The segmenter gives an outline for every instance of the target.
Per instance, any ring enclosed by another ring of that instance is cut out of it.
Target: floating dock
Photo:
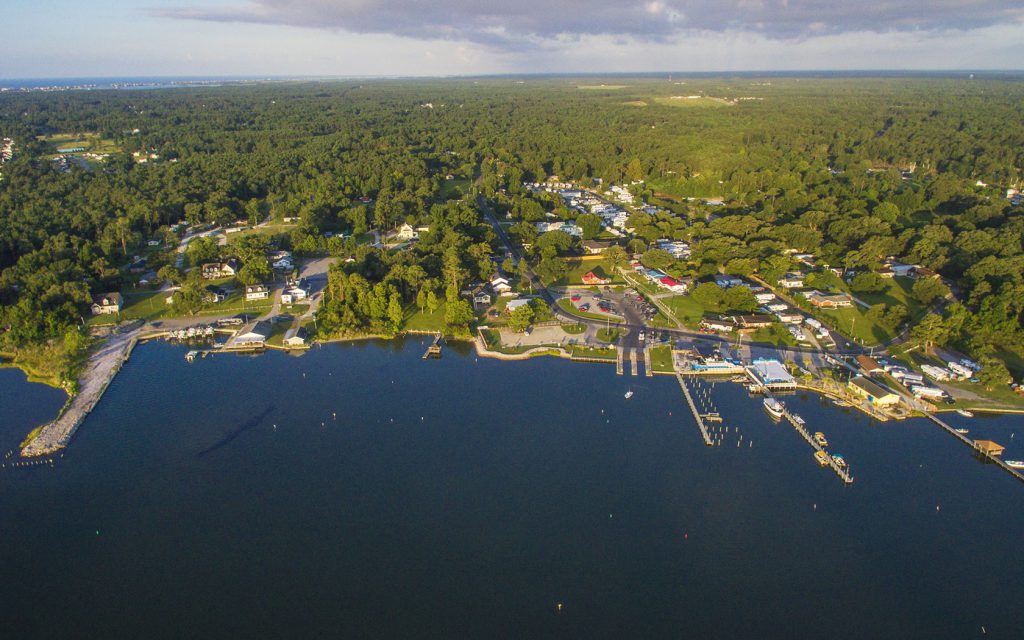
[[[704,418],[698,410],[683,376],[677,373],[676,378],[683,392],[691,411],[698,426],[705,444],[708,446],[713,446],[713,442],[710,436],[707,428],[705,424]]]

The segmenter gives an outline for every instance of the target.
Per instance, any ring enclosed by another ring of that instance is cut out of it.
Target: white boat
[[[954,430],[960,434],[968,434],[970,430],[963,428],[958,428]]]
[[[1018,460],[1004,460],[1005,464],[1010,467],[1020,469],[1024,469],[1024,461]]]
[[[795,423],[799,425],[804,426],[806,423],[804,419],[800,416],[796,414],[792,414],[792,418]]]
[[[630,390],[631,391],[627,391],[624,396],[626,398],[624,399],[629,399],[634,396],[634,392]]]
[[[764,409],[773,417],[780,418],[784,415],[785,409],[784,404],[774,398],[768,397],[763,400]]]
[[[955,412],[964,417],[970,418],[974,418],[974,414],[968,410],[964,409],[957,409]]]

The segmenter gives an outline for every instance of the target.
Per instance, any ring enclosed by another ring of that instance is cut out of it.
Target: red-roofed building
[[[671,277],[666,276],[659,279],[660,284],[671,291],[679,293],[685,293],[686,289],[686,285]]]
[[[610,279],[606,279],[598,277],[592,270],[583,275],[581,279],[584,285],[602,285],[610,283],[612,281]]]

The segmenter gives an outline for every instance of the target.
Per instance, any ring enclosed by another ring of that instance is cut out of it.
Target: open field
[[[687,96],[659,96],[652,99],[654,102],[660,105],[679,107],[688,107],[707,108],[722,107],[733,106],[729,103],[718,99],[706,97],[691,98]]]
[[[76,153],[112,153],[120,150],[119,146],[112,140],[103,138],[97,133],[59,133],[40,136],[36,140],[46,143],[50,154],[62,153],[58,149],[81,148],[84,150]]]
[[[597,85],[577,85],[577,89],[586,90],[619,90],[624,89],[629,87],[631,85],[627,85],[603,84]]]

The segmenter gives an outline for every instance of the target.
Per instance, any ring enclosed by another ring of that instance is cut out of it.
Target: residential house
[[[236,335],[230,346],[241,348],[260,348],[264,347],[267,339],[271,335],[272,327],[269,321],[261,321],[254,324],[252,328]]]
[[[300,347],[305,346],[308,339],[308,332],[301,326],[297,328],[291,328],[287,330],[283,339],[283,344],[288,347]]]
[[[731,317],[736,325],[742,330],[753,330],[770,327],[776,320],[770,315],[739,315]]]
[[[811,291],[805,297],[811,305],[818,308],[834,309],[837,308],[847,308],[853,306],[853,300],[849,295],[844,293],[834,294],[828,294],[817,291]]]
[[[883,373],[885,370],[876,360],[868,356],[862,355],[858,355],[856,358],[857,363],[867,376],[878,373]]]
[[[805,277],[803,273],[799,272],[789,272],[782,278],[778,280],[778,284],[784,288],[790,289],[801,288],[804,286],[804,281]]]
[[[530,299],[521,298],[519,299],[510,300],[505,307],[505,312],[509,314],[513,313],[517,308],[531,304],[530,303]]]
[[[743,279],[738,277],[724,274],[719,274],[714,276],[714,282],[720,287],[724,289],[742,285],[744,283]]]
[[[419,235],[417,231],[412,226],[407,223],[405,223],[400,226],[398,230],[393,236],[395,240],[402,242],[407,242],[418,239]]]
[[[889,390],[862,376],[858,376],[851,379],[848,384],[848,388],[853,394],[866,399],[873,405],[878,406],[889,407],[899,404],[900,400],[900,396]]]
[[[512,288],[508,280],[502,277],[498,277],[493,279],[490,283],[492,290],[499,296],[507,294],[511,292]]]
[[[586,240],[581,243],[582,248],[586,251],[587,254],[594,255],[601,254],[606,249],[613,245],[615,243],[604,241]]]
[[[605,278],[601,278],[592,271],[589,271],[583,275],[581,279],[584,285],[602,285],[609,284],[612,280]]]
[[[207,279],[218,279],[236,276],[243,265],[237,258],[231,258],[221,263],[206,263],[201,266],[202,276]]]
[[[208,285],[205,289],[206,292],[203,297],[205,303],[218,303],[224,301],[227,295],[227,291],[223,288],[215,285]]]
[[[93,302],[91,306],[91,311],[93,315],[99,315],[116,314],[120,312],[123,306],[123,299],[120,293],[115,292],[100,295],[93,298]]]
[[[294,286],[282,292],[281,299],[282,304],[294,304],[301,301],[306,300],[308,296],[308,291],[298,286]]]
[[[277,271],[283,271],[285,272],[294,270],[294,263],[291,256],[284,256],[274,259],[271,267]]]
[[[772,302],[776,298],[774,294],[770,292],[758,292],[754,294],[755,299],[758,303],[763,305]]]
[[[246,301],[252,301],[266,299],[269,297],[269,290],[267,286],[263,284],[256,284],[254,285],[247,285],[245,288],[245,297]]]
[[[776,316],[779,320],[781,322],[788,324],[800,324],[803,322],[804,316],[796,310],[789,308],[787,308],[776,312]]]
[[[710,331],[725,332],[731,332],[736,328],[735,324],[725,319],[718,320],[704,319],[701,324],[704,328]]]

